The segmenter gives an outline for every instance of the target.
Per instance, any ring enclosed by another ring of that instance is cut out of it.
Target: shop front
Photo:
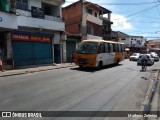
[[[81,36],[69,35],[67,36],[66,45],[66,58],[67,62],[71,62],[71,56],[73,52],[74,51],[75,51],[78,44],[79,44],[81,40]]]
[[[23,66],[38,65],[46,64],[50,64],[53,63],[52,45],[52,36],[47,35],[45,34],[21,33],[12,33],[11,37],[12,41],[13,56],[14,66],[16,68]]]

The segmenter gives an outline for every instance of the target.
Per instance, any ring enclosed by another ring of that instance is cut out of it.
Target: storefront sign
[[[26,41],[30,41],[41,42],[51,42],[51,38],[49,37],[40,36],[32,35],[16,34],[12,34],[12,40]]]
[[[27,35],[14,34],[12,34],[12,39],[15,40],[29,40],[29,36]]]
[[[36,7],[33,7],[32,5],[31,9],[31,13],[32,17],[37,18],[44,19],[45,17],[44,11],[40,8]]]

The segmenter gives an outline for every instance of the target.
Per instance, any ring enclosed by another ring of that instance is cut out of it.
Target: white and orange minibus
[[[75,52],[74,57],[74,61],[76,65],[79,65],[79,67],[96,67],[100,69],[102,66],[112,64],[117,64],[121,61],[124,60],[125,56],[125,50],[124,43],[111,41],[101,40],[83,40],[78,46],[78,47]]]

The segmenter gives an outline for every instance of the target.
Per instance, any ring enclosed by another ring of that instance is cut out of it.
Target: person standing
[[[71,58],[71,65],[74,61],[74,51],[72,51]]]
[[[0,71],[4,72],[3,67],[2,54],[2,50],[0,48]]]

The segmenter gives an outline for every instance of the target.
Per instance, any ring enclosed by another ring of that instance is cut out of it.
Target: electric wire
[[[158,6],[156,8],[157,8],[158,14],[160,16],[160,11],[159,11]],[[155,4],[157,4],[155,3]],[[156,1],[156,0],[155,0]],[[158,1],[158,0],[157,1]]]
[[[98,3],[99,2],[93,4],[104,5],[141,5],[152,4],[159,3],[157,2],[146,2],[132,3],[108,3],[102,2]],[[71,1],[70,1],[66,1],[66,3],[75,3]]]

